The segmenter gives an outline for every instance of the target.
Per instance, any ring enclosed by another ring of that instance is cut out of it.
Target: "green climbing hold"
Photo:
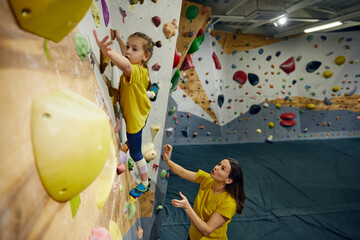
[[[167,171],[166,170],[162,170],[160,174],[161,179],[164,179],[166,177]]]
[[[174,105],[169,111],[169,113],[168,111],[169,116],[173,114],[175,112],[176,108]]]
[[[90,51],[89,46],[86,40],[82,34],[78,32],[75,35],[75,44],[77,52],[81,60],[84,60],[86,58]]]
[[[132,158],[128,158],[128,165],[129,171],[132,171],[134,166],[134,160],[133,162]]]
[[[192,20],[198,15],[199,11],[198,7],[194,5],[190,5],[192,6],[189,6],[186,10],[185,14],[187,19],[191,20],[190,21],[191,24],[192,22]]]
[[[171,87],[169,93],[171,93],[177,88],[180,78],[180,73],[178,69],[177,69],[174,74],[171,80]]]

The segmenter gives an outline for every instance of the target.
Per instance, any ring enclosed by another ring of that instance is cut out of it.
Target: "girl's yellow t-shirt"
[[[126,131],[131,134],[134,134],[140,131],[145,125],[146,120],[149,114],[151,107],[150,101],[147,95],[147,90],[149,83],[149,76],[147,68],[142,67],[136,64],[133,64],[130,79],[123,75],[120,78],[119,88],[120,96],[119,100],[123,118],[125,119],[126,125]]]
[[[203,220],[207,222],[210,217],[212,213],[217,212],[223,216],[229,219],[226,223],[207,236],[203,236],[196,228],[192,223],[190,227],[189,234],[191,240],[203,240],[212,239],[223,240],[227,240],[227,232],[228,224],[236,212],[236,201],[229,193],[225,191],[220,194],[215,194],[212,189],[212,187],[214,180],[209,173],[199,170],[196,176],[196,182],[200,184],[199,190],[196,198],[194,204],[193,208],[197,215]]]

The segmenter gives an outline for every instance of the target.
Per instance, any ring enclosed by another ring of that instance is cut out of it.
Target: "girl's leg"
[[[127,137],[128,143],[130,150],[130,155],[135,162],[139,171],[141,179],[141,184],[144,186],[137,186],[137,188],[145,189],[145,191],[149,184],[148,179],[148,169],[147,164],[142,154],[141,148],[142,144],[142,131],[141,129],[138,133],[132,134],[127,133]]]

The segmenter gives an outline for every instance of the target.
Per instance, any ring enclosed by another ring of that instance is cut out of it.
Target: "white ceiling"
[[[341,30],[352,31],[360,31],[360,0],[267,0],[190,0],[193,2],[212,7],[212,23],[215,30],[234,33],[239,32],[246,34],[265,34],[277,38],[289,36],[294,34],[303,33],[303,29],[337,21],[341,21],[344,25],[326,30],[321,32],[337,31]],[[283,15],[287,15],[288,21],[284,25],[276,27],[273,23]]]

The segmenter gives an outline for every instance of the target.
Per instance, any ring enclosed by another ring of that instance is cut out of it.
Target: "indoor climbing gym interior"
[[[227,240],[249,240],[360,239],[360,0],[49,0],[2,0],[0,4],[0,97],[1,101],[0,200],[0,240],[188,240],[191,221],[184,209],[173,206],[172,199],[181,199],[180,191],[193,207],[200,185],[183,179],[169,169],[165,146],[172,145],[171,161],[195,173],[201,169],[209,174],[222,159],[235,158],[242,167],[245,197],[242,214],[235,214],[228,225]],[[148,107],[141,121],[129,112],[140,101]],[[145,50],[145,38],[131,36],[137,31],[151,37],[152,55]],[[142,84],[136,96],[131,79],[147,80],[151,80],[147,89]],[[143,57],[139,63],[124,54],[131,50]],[[130,68],[123,68],[118,59],[127,63]],[[143,157],[135,161],[135,149]],[[138,38],[144,43],[136,48]],[[141,127],[135,132],[133,126]]]

